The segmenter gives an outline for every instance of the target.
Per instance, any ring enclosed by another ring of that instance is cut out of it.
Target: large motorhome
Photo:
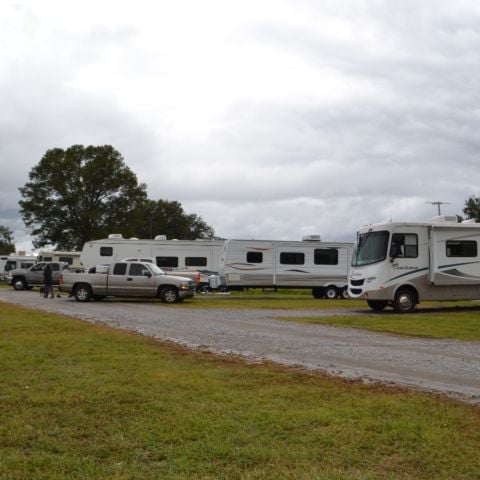
[[[316,298],[347,297],[348,273],[354,243],[321,242],[319,235],[306,237],[301,241],[234,240],[226,240],[219,273],[229,289],[250,288],[312,288],[312,295]]]
[[[349,295],[354,298],[365,299],[370,307],[375,310],[381,310],[388,306],[393,306],[394,310],[401,313],[413,311],[418,303],[429,300],[453,300],[480,299],[480,260],[478,246],[480,239],[480,224],[469,220],[459,223],[456,217],[434,217],[431,222],[421,223],[406,223],[393,222],[364,226],[358,233],[349,278]]]
[[[80,256],[80,252],[76,251],[51,251],[43,250],[38,253],[38,262],[63,262],[67,263],[71,266],[77,268],[82,266]]]
[[[12,254],[10,255],[4,255],[0,256],[0,280],[5,280],[5,276],[9,270],[13,270],[19,268],[27,268],[33,265],[36,261],[37,257],[33,256],[21,255]]]
[[[112,234],[106,239],[85,242],[80,257],[82,263],[89,268],[99,264],[110,264],[128,257],[139,257],[154,258],[158,266],[166,271],[173,271],[177,269],[193,269],[217,272],[219,268],[219,263],[223,248],[224,240],[166,240],[165,236],[158,236],[153,239],[126,239],[118,234]]]

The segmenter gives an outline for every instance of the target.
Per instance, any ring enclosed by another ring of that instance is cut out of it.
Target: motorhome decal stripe
[[[293,272],[304,273],[310,273],[310,272],[302,270],[296,269],[290,269],[288,270],[284,270],[287,271]]]
[[[454,264],[442,265],[438,267],[439,269],[455,267],[464,265],[468,265],[480,263],[479,261],[475,261],[471,262],[467,262],[459,263]]]
[[[408,271],[408,272],[393,277],[385,282],[387,283],[402,277],[409,275],[416,274],[416,273],[428,270],[428,267],[424,267],[424,268],[417,269]]]
[[[463,273],[456,269],[451,269],[453,270],[446,270],[442,272],[442,273],[466,279],[472,279],[476,280],[480,279],[480,276],[477,276]]]

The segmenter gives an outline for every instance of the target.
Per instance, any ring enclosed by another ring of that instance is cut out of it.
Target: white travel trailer
[[[326,297],[332,299],[338,296],[347,297],[348,273],[354,243],[321,242],[319,235],[314,236],[305,237],[303,241],[232,240],[226,240],[221,262],[220,275],[229,289],[250,288],[312,288],[312,295],[316,298]]]
[[[480,260],[478,246],[480,239],[480,224],[469,220],[459,223],[456,217],[434,217],[431,222],[421,223],[402,223],[394,222],[365,226],[358,233],[349,276],[349,295],[354,298],[365,299],[370,307],[375,310],[381,310],[388,306],[392,306],[396,312],[404,313],[413,311],[419,302],[429,300],[453,300],[480,299]]]
[[[9,270],[13,270],[19,268],[28,268],[33,265],[36,261],[37,257],[33,256],[10,254],[12,255],[4,255],[0,256],[0,280],[5,280],[5,276]]]
[[[80,252],[76,251],[51,251],[43,250],[38,253],[38,262],[63,262],[67,263],[71,266],[77,268],[82,266],[80,258]]]
[[[224,240],[166,240],[165,236],[158,236],[153,239],[126,239],[117,234],[112,234],[106,239],[86,242],[83,247],[80,258],[84,266],[91,267],[100,264],[110,264],[128,257],[151,258],[155,259],[157,265],[165,271],[184,269],[193,269],[217,272],[219,268],[219,263],[223,248]]]

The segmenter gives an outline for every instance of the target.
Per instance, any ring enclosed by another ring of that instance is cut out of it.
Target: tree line
[[[29,180],[21,189],[20,212],[26,226],[34,237],[33,244],[36,249],[50,244],[61,250],[80,250],[85,242],[106,237],[111,233],[120,233],[125,237],[151,238],[158,234],[165,234],[167,238],[192,239],[213,237],[215,231],[199,215],[186,213],[179,202],[162,199],[154,200],[148,198],[145,183],[139,183],[136,175],[126,164],[121,154],[111,146],[89,146],[75,145],[66,149],[56,148],[47,151],[40,161],[29,171]]]
[[[19,202],[21,215],[26,226],[34,237],[33,244],[36,249],[50,244],[61,250],[80,250],[86,241],[108,237],[108,233],[120,233],[125,237],[152,238],[158,234],[165,234],[167,238],[192,239],[214,237],[214,229],[196,214],[187,214],[179,202],[162,199],[154,200],[148,198],[145,183],[139,183],[137,177],[126,164],[121,154],[111,146],[89,146],[75,145],[66,149],[56,148],[48,150],[39,162],[29,173],[29,181],[19,189],[22,198]],[[13,232],[7,227],[0,225],[0,254],[7,254],[15,251]],[[463,215],[480,223],[480,197],[472,196],[465,201]]]

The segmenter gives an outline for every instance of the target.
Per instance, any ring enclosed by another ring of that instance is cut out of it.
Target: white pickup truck
[[[71,273],[65,270],[60,276],[60,291],[72,294],[78,302],[86,302],[92,299],[100,300],[108,296],[149,297],[158,297],[162,302],[169,303],[180,302],[187,298],[193,297],[195,293],[194,282],[188,278],[165,274],[160,268],[153,264],[145,262],[129,262],[123,261],[107,266],[98,265],[95,269],[95,273]]]

